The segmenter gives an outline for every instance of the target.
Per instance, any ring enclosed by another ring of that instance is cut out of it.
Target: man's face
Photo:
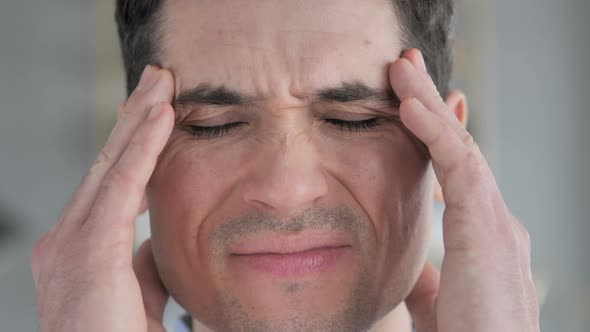
[[[176,126],[153,175],[148,190],[154,253],[162,280],[175,299],[196,318],[215,330],[293,330],[352,331],[365,329],[403,301],[410,290],[424,261],[432,193],[432,173],[424,150],[403,127],[387,79],[387,67],[402,52],[398,25],[389,0],[205,1],[164,1],[161,52],[162,66],[171,70],[176,78]]]

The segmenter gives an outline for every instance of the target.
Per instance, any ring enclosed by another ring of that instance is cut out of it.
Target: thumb
[[[159,277],[156,267],[152,251],[151,240],[148,239],[142,243],[133,259],[133,268],[140,286],[145,310],[148,323],[148,331],[159,330],[164,331],[161,325],[163,319],[164,309],[169,296]]]
[[[420,275],[413,289],[405,301],[416,328],[416,332],[437,332],[435,304],[438,293],[440,276],[439,273],[431,263],[426,262]]]

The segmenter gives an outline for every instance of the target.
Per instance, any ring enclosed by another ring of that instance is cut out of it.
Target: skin
[[[322,104],[314,100],[318,90],[358,81],[379,89],[388,89],[387,67],[392,55],[401,53],[402,47],[396,39],[396,18],[392,12],[379,10],[387,5],[385,0],[358,5],[339,1],[262,3],[258,6],[236,6],[234,1],[199,2],[193,1],[166,2],[163,9],[164,16],[167,35],[162,46],[162,65],[174,73],[177,96],[201,84],[220,85],[257,99],[249,106],[178,105],[176,118],[177,126],[161,156],[147,191],[155,258],[164,284],[177,301],[195,317],[215,330],[235,330],[244,326],[267,330],[299,330],[303,328],[340,331],[365,329],[394,308],[407,296],[422,266],[428,237],[433,178],[425,151],[402,126],[398,109],[370,101]],[[276,219],[275,224],[285,224],[305,215],[306,223],[302,231],[313,229],[308,223],[319,223],[321,232],[339,232],[353,240],[353,251],[336,269],[318,276],[279,279],[237,270],[232,264],[228,248],[243,236],[255,238],[260,234],[284,230],[276,226],[266,226],[211,244],[207,239],[223,225],[231,225],[231,218],[243,218],[253,211],[270,215],[252,219]],[[215,139],[196,139],[182,128],[187,125],[216,125],[243,120],[249,125]],[[361,120],[378,116],[383,120],[375,130],[349,134],[323,121],[322,117]],[[353,225],[344,229],[320,223],[343,208],[354,213]],[[307,10],[335,15],[304,15]],[[366,24],[364,17],[374,17],[374,24]],[[230,22],[239,12],[240,22]],[[286,21],[281,12],[292,13]]]
[[[396,37],[396,17],[383,9],[387,1],[316,1],[262,2],[255,8],[219,0],[210,3],[181,1],[166,2],[164,12],[166,32],[161,63],[166,70],[148,66],[138,88],[120,108],[120,118],[99,157],[65,209],[57,224],[35,244],[32,260],[41,330],[162,331],[161,320],[166,299],[170,294],[198,320],[213,330],[362,330],[371,327],[384,330],[409,329],[401,304],[404,300],[419,331],[538,331],[538,310],[529,266],[530,246],[526,231],[507,209],[481,153],[461,123],[467,113],[463,96],[454,92],[443,101],[429,77],[419,50],[403,51]],[[255,238],[270,232],[291,232],[309,230],[338,234],[353,243],[346,256],[327,272],[290,280],[257,275],[236,267],[231,261],[229,248],[241,238]],[[399,107],[387,107],[375,102],[333,103],[328,107],[313,97],[320,89],[339,85],[344,81],[360,81],[372,87],[393,90],[402,102]],[[439,180],[447,207],[444,215],[445,257],[441,275],[424,261],[431,202],[435,188],[434,172]],[[224,86],[256,98],[246,107],[176,105],[179,96],[202,83]],[[132,259],[133,223],[146,191],[154,235]],[[376,115],[384,119],[376,129],[360,133],[344,132],[326,123],[326,117],[362,120]],[[187,124],[213,126],[237,120],[248,124],[213,140],[191,137]],[[328,221],[338,212],[340,223]],[[160,111],[149,118],[149,110]]]

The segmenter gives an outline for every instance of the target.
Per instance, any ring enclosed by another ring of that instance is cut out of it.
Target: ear
[[[445,102],[451,112],[453,112],[461,124],[465,127],[467,122],[468,112],[467,102],[465,95],[461,92],[456,90],[452,90],[446,98]],[[444,200],[441,187],[438,179],[434,178],[434,199],[440,202],[444,202]]]

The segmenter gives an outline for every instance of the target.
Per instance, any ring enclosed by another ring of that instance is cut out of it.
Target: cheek
[[[424,201],[430,202],[428,194],[431,179],[428,160],[404,131],[398,128],[387,132],[379,137],[363,140],[351,140],[346,144],[339,142],[326,142],[322,152],[325,157],[326,166],[342,185],[355,199],[372,220],[378,242],[382,242],[388,237],[405,232],[404,227],[409,227],[411,222],[418,220]]]
[[[175,134],[162,154],[148,188],[148,198],[150,206],[150,213],[153,214],[154,233],[190,241],[193,246],[203,223],[212,216],[229,196],[232,183],[239,177],[239,173],[240,155],[226,149],[221,153],[215,153],[219,150],[208,142],[200,142],[180,134]],[[189,236],[191,239],[183,239]]]
[[[219,219],[220,207],[231,205],[225,203],[231,193],[227,190],[232,187],[235,179],[239,175],[235,170],[235,165],[239,164],[240,155],[233,153],[215,153],[216,148],[206,144],[200,144],[191,138],[174,134],[162,154],[147,189],[154,255],[162,279],[172,296],[185,308],[198,308],[202,311],[209,307],[215,307],[209,302],[215,300],[215,267],[210,265],[206,237],[209,221]]]
[[[368,256],[366,261],[374,279],[374,285],[380,303],[379,308],[380,315],[384,315],[399,304],[406,297],[412,286],[423,263],[429,235],[430,212],[432,200],[432,174],[427,157],[423,153],[404,131],[398,129],[371,142],[352,142],[348,144],[338,144],[326,145],[324,152],[328,157],[328,166],[343,186],[367,214],[372,223],[375,239],[374,247],[368,244],[365,251]]]

